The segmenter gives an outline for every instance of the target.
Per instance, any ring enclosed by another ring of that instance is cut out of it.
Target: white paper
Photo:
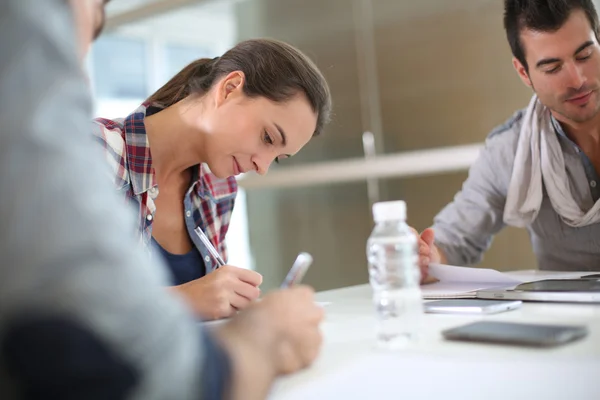
[[[465,267],[461,267],[441,264],[435,264],[433,263],[429,265],[429,274],[434,277],[443,282],[459,282],[463,283],[470,282],[481,283],[504,284],[508,285],[513,284],[518,284],[525,281],[507,275],[496,270],[492,269]]]
[[[514,278],[496,270],[479,268],[462,267],[440,264],[430,264],[429,269],[429,274],[439,280],[438,282],[421,286],[422,295],[425,299],[474,297],[476,291],[479,290],[516,285],[525,281],[519,278]]]
[[[465,283],[455,282],[442,282],[438,282],[421,286],[422,297],[426,299],[448,298],[451,297],[460,298],[464,297],[465,298],[474,297],[476,291],[490,288],[490,286],[485,284],[469,282]]]

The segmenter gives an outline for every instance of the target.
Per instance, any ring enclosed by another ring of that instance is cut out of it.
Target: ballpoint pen
[[[225,265],[225,263],[211,242],[201,229],[197,226],[194,230],[200,239],[206,247],[211,255],[215,259],[219,266],[221,266]]]
[[[297,257],[281,286],[281,288],[288,288],[300,282],[311,265],[313,261],[312,256],[307,252],[300,252]]]
[[[281,288],[287,288],[299,283],[302,279],[314,260],[308,252],[300,252],[297,257],[281,286]],[[225,265],[225,263],[209,239],[198,226],[194,230],[200,239],[217,262],[219,266]]]

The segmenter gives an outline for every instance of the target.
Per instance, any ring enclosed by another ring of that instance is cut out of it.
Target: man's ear
[[[222,104],[228,100],[237,96],[243,94],[243,87],[245,80],[245,74],[241,71],[233,71],[219,81],[217,85],[217,98],[216,105],[218,106]]]
[[[514,69],[515,69],[522,81],[525,85],[531,88],[533,88],[528,72],[525,66],[515,57],[513,57],[512,61]]]

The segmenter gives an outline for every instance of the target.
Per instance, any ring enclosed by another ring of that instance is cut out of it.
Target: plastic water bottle
[[[420,318],[423,313],[423,305],[420,288],[420,271],[418,265],[418,259],[417,238],[406,223],[406,205],[404,201],[377,202],[373,206],[373,215],[376,225],[367,241],[367,255],[370,281],[373,291],[373,299],[377,317],[377,342],[379,348],[394,349],[404,347],[417,339]]]

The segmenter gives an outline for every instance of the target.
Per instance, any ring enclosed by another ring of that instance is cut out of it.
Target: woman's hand
[[[207,320],[226,318],[231,316],[238,310],[244,309],[260,296],[259,286],[262,282],[262,276],[257,272],[228,265],[226,265],[200,278],[172,288],[177,292],[181,294],[196,314]]]

